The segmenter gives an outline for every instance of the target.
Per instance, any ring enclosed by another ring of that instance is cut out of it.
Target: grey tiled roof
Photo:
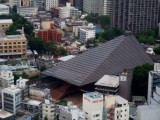
[[[68,61],[60,63],[60,64],[47,70],[42,73],[43,74],[57,78],[77,86],[81,86],[98,81],[103,75],[108,74],[110,75],[115,74],[120,74],[123,70],[127,69],[131,69],[137,66],[147,63],[153,63],[149,56],[146,54],[142,47],[133,35],[129,36],[126,36],[122,35],[102,45],[88,51]]]

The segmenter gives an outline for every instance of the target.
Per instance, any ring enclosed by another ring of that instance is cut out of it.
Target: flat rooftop
[[[118,95],[116,97],[116,103],[118,103],[122,104],[128,102],[127,100],[122,97]]]
[[[26,38],[22,35],[6,35],[1,37],[0,36],[0,40],[4,40],[2,41],[7,40],[26,40]]]
[[[20,89],[13,85],[13,86],[3,89],[5,92],[12,93],[17,93],[21,91],[21,89]]]
[[[0,118],[4,119],[13,115],[13,114],[8,112],[1,109],[0,110]]]
[[[0,19],[0,23],[13,23],[12,19]],[[1,6],[0,5],[0,7],[1,7]]]
[[[67,61],[75,57],[75,55],[70,55],[66,56],[58,58],[58,60],[63,61]]]
[[[97,92],[91,92],[87,93],[84,93],[84,96],[85,94],[88,98],[92,99],[96,99],[103,98],[103,95]]]
[[[115,87],[119,86],[119,76],[109,75],[104,75],[101,79],[96,82],[95,85],[102,86],[111,87]]]
[[[25,104],[27,104],[35,106],[39,106],[42,102],[37,100],[32,99],[28,99],[30,100]]]

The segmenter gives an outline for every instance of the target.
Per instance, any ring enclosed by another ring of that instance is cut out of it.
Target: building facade
[[[107,15],[111,16],[112,12],[112,1],[114,0],[99,0],[99,15]]]
[[[48,11],[52,9],[53,8],[55,8],[59,6],[59,0],[45,0],[45,2],[44,6],[46,11]]]
[[[9,7],[6,5],[0,4],[0,15],[7,14],[9,14]]]
[[[30,6],[30,0],[21,0],[21,6],[28,7]]]
[[[112,26],[114,27],[132,31],[134,33],[136,33],[144,31],[148,29],[154,28],[158,27],[158,23],[159,7],[159,0],[147,0],[149,1],[143,0],[113,0],[112,9],[112,18],[111,16]]]
[[[0,38],[0,51],[1,55],[0,53],[0,58],[19,58],[26,54],[27,46],[27,42],[26,38],[22,35],[9,35],[1,37]]]
[[[85,118],[89,120],[95,120],[99,119],[97,120],[102,120],[103,114],[103,95],[97,92],[89,92],[91,93],[87,93],[83,94],[83,110],[85,113]]]
[[[21,5],[21,1],[19,0],[9,0],[9,7],[11,7],[11,9],[14,5],[19,6]]]
[[[16,114],[16,111],[21,107],[22,101],[22,97],[21,99],[22,93],[21,95],[21,90],[17,88],[13,85],[10,87],[6,88],[2,90],[2,109],[6,111],[10,112],[14,114]]]
[[[98,13],[99,9],[99,0],[83,0],[83,11],[87,13],[91,13],[95,14]]]
[[[0,22],[0,27],[5,31],[8,29],[11,24],[13,24],[13,23],[12,19],[1,19]]]
[[[17,9],[17,13],[22,16],[33,16],[38,14],[38,7],[18,7]]]

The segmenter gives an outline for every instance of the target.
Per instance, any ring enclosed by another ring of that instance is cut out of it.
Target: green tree
[[[12,9],[12,14],[17,13],[17,6],[15,4]]]
[[[22,78],[24,78],[28,79],[29,77],[24,71],[22,74]]]
[[[67,55],[67,53],[66,49],[63,48],[65,47],[59,46],[61,47],[57,47],[57,51],[58,55],[63,56]]]
[[[156,54],[160,55],[160,47],[156,47],[158,48],[154,48],[154,50],[155,54]]]
[[[144,64],[144,65],[136,67],[134,70],[133,74],[132,87],[132,94],[138,96],[147,96],[148,80],[148,75],[149,71],[153,70],[153,65],[149,64]]]
[[[55,55],[56,50],[57,48],[56,44],[51,41],[47,41],[49,42],[44,42],[44,46],[45,52],[49,55]]]
[[[48,120],[48,118],[49,117],[45,116],[44,120]]]
[[[41,66],[40,71],[42,71],[46,70],[46,67],[45,66]]]

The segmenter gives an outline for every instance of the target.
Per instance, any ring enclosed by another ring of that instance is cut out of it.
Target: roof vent
[[[127,36],[133,35],[134,34],[130,31],[125,31],[124,35]]]

